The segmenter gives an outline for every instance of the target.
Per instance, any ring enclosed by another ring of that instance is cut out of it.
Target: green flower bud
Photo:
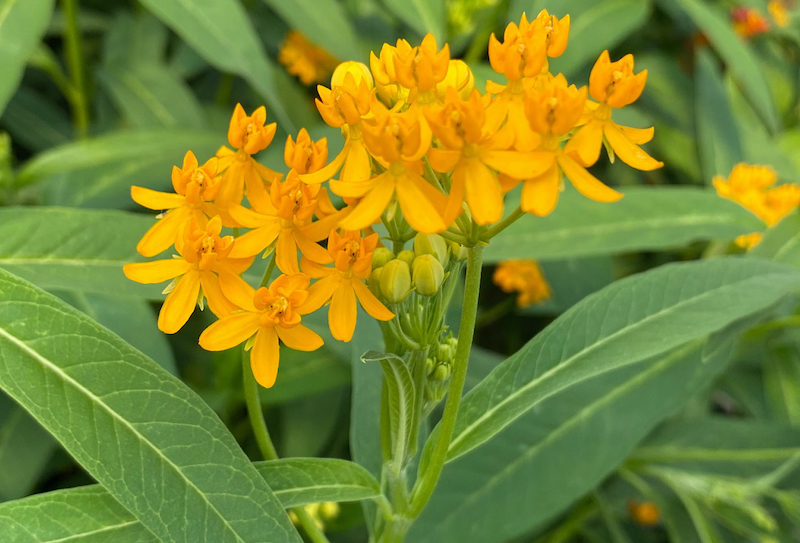
[[[434,296],[440,289],[444,280],[444,269],[441,263],[437,260],[435,256],[429,254],[425,254],[415,258],[413,262],[413,276],[415,288],[418,294],[425,296]]]
[[[458,262],[462,262],[466,260],[468,256],[468,252],[467,248],[460,244],[456,242],[452,241],[447,241],[449,246],[453,260]]]
[[[419,233],[415,236],[413,245],[416,256],[419,256],[427,254],[435,256],[442,265],[447,264],[448,252],[448,248],[445,239],[436,234],[429,234]]]
[[[435,361],[431,358],[427,358],[426,361],[426,367],[425,371],[426,375],[429,375],[434,371],[435,367]]]
[[[377,297],[381,297],[380,284],[380,278],[383,271],[383,267],[379,267],[373,269],[369,278],[368,282],[368,286],[371,292]]]
[[[450,376],[451,371],[449,364],[439,364],[434,371],[433,379],[442,382],[447,380]]]
[[[397,259],[401,260],[407,263],[410,268],[413,263],[415,256],[414,252],[410,250],[404,250],[397,255]]]
[[[411,275],[409,266],[404,260],[396,259],[387,263],[382,269],[379,280],[381,293],[385,299],[392,303],[400,303],[407,297],[411,290]]]
[[[335,502],[323,502],[320,506],[319,513],[322,518],[326,520],[331,520],[337,517],[340,513],[340,509],[339,505]]]
[[[383,267],[387,263],[395,258],[394,252],[385,247],[377,247],[373,253],[372,264],[373,269]]]
[[[438,359],[443,362],[452,360],[454,356],[454,350],[447,342],[437,345],[437,353],[436,355]]]
[[[455,356],[455,354],[458,344],[458,339],[455,337],[451,336],[447,338],[446,342],[451,348]]]

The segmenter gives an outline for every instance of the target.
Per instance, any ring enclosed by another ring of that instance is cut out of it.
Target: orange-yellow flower
[[[131,280],[146,284],[158,283],[177,278],[173,286],[167,288],[169,292],[159,314],[158,327],[164,332],[170,334],[177,332],[188,320],[197,304],[202,304],[203,296],[208,302],[209,307],[214,314],[221,317],[236,309],[234,303],[248,287],[239,276],[251,265],[253,258],[234,258],[229,255],[236,243],[232,236],[220,237],[222,222],[218,215],[202,227],[193,219],[188,222],[181,237],[176,241],[176,249],[181,257],[142,263],[127,264],[123,268],[125,275]]]
[[[285,66],[289,73],[296,76],[303,84],[308,85],[317,82],[324,81],[337,65],[337,60],[326,51],[312,43],[299,32],[290,29],[281,45],[278,54],[278,61]]]
[[[630,166],[639,170],[648,171],[662,167],[664,163],[654,159],[638,146],[651,140],[654,132],[653,128],[639,129],[617,125],[612,119],[612,110],[631,104],[642,94],[647,78],[647,69],[637,74],[633,74],[634,60],[630,54],[615,62],[611,62],[608,51],[604,51],[599,57],[592,70],[590,77],[589,93],[599,104],[587,101],[587,106],[591,112],[591,119],[573,135],[566,147],[566,153],[576,153],[584,167],[596,163],[604,140],[621,160]]]
[[[512,22],[506,26],[502,43],[492,34],[489,40],[489,60],[494,71],[504,75],[509,81],[538,76],[547,69],[547,57],[559,57],[565,50],[568,40],[570,24],[569,14],[560,20],[543,9],[534,20],[529,22],[524,12],[518,25]]]
[[[540,91],[533,90],[527,94],[525,105],[525,113],[533,131],[540,135],[541,142],[536,151],[537,160],[543,165],[543,173],[538,176],[524,180],[522,192],[521,206],[524,211],[541,216],[549,214],[556,205],[560,188],[562,174],[570,180],[577,190],[587,197],[597,201],[610,202],[619,200],[622,195],[604,184],[592,175],[580,164],[562,149],[559,141],[577,124],[583,113],[587,91],[585,87],[578,89],[573,85],[568,86],[565,78],[560,74],[554,78],[548,87]]]
[[[204,226],[208,221],[208,217],[217,214],[217,208],[212,202],[216,197],[220,187],[220,179],[217,175],[218,160],[213,158],[200,166],[194,154],[189,150],[184,157],[182,169],[174,165],[171,178],[175,194],[156,191],[136,186],[131,187],[131,195],[134,201],[147,208],[155,210],[168,210],[145,234],[137,246],[137,251],[144,256],[154,256],[162,252],[174,244],[179,236],[183,227],[190,219],[194,219],[199,225]]]
[[[429,150],[427,156],[432,169],[444,173],[451,172],[450,205],[443,215],[450,216],[462,206],[465,196],[475,222],[482,225],[496,222],[502,218],[503,206],[503,193],[495,171],[500,172],[517,179],[523,179],[540,175],[543,169],[532,153],[523,153],[506,149],[510,142],[502,142],[495,136],[496,128],[487,124],[484,105],[479,92],[474,89],[468,100],[462,100],[455,88],[449,88],[443,106],[425,111],[430,127],[440,146]]]
[[[448,68],[445,79],[440,82],[436,85],[436,92],[440,100],[444,101],[447,89],[453,88],[458,92],[460,97],[465,100],[471,95],[475,84],[474,74],[469,67],[464,61],[457,59],[453,59],[449,61]]]
[[[731,18],[735,32],[740,36],[746,38],[750,38],[768,32],[770,28],[769,22],[757,9],[745,6],[738,6],[731,9]]]
[[[230,215],[241,225],[253,229],[236,239],[237,243],[231,254],[235,258],[251,257],[263,251],[277,240],[275,251],[276,264],[281,271],[288,274],[299,273],[297,258],[298,249],[310,259],[319,263],[327,263],[331,261],[327,251],[315,242],[324,239],[339,219],[338,215],[331,215],[323,220],[312,222],[313,216],[317,210],[320,185],[307,185],[301,182],[295,170],[291,170],[284,181],[274,180],[267,198],[250,196],[251,205],[250,209],[237,205],[230,208]]]
[[[660,521],[660,513],[658,508],[654,503],[647,501],[640,503],[634,500],[628,500],[628,507],[630,515],[636,523],[642,526],[652,526],[657,525]]]
[[[224,169],[223,182],[216,202],[223,211],[231,205],[241,203],[246,185],[248,197],[264,198],[268,195],[264,182],[269,183],[281,177],[278,173],[273,171],[257,162],[252,156],[263,150],[272,142],[276,129],[276,123],[266,124],[266,110],[264,106],[257,108],[249,117],[241,105],[237,103],[229,124],[228,137],[229,143],[236,151],[224,146],[218,150],[217,156],[220,160],[220,170]],[[226,226],[237,226],[223,213],[223,218]]]
[[[294,169],[299,174],[304,174],[316,172],[326,165],[328,155],[327,138],[323,138],[314,142],[304,127],[299,131],[296,143],[292,138],[290,134],[287,139],[284,154],[284,159],[285,163],[290,169]]]
[[[345,198],[360,198],[352,210],[339,224],[343,230],[359,230],[369,227],[380,217],[395,195],[405,218],[414,229],[420,232],[433,233],[445,230],[449,224],[441,215],[447,204],[447,197],[421,177],[422,158],[430,147],[431,137],[430,128],[414,104],[402,112],[388,109],[374,98],[371,107],[374,117],[363,123],[363,137],[370,154],[386,168],[384,172],[364,182],[359,183],[333,180],[329,184],[333,192]]]
[[[236,312],[222,318],[207,328],[200,336],[199,343],[202,348],[211,351],[219,351],[232,348],[254,337],[251,353],[251,365],[253,373],[258,383],[265,388],[273,387],[276,379],[279,363],[279,340],[292,349],[303,351],[313,351],[324,345],[321,337],[301,323],[301,316],[308,313],[302,306],[308,297],[309,278],[301,273],[293,275],[281,275],[267,287],[263,287],[253,291],[251,287],[249,301],[243,297],[243,311]]]
[[[550,297],[551,293],[550,287],[545,278],[539,265],[532,260],[509,260],[500,263],[496,268],[493,277],[493,282],[501,288],[505,293],[518,292],[517,305],[522,308],[527,307],[535,303],[545,300]]]
[[[372,317],[383,321],[392,319],[395,315],[385,307],[366,286],[364,281],[369,278],[372,268],[372,256],[378,241],[378,235],[374,233],[362,239],[360,232],[348,232],[342,235],[332,230],[328,240],[328,251],[334,263],[334,267],[324,267],[305,258],[302,261],[302,269],[309,277],[320,279],[309,288],[309,297],[303,307],[306,312],[314,311],[330,300],[330,306],[328,317],[330,330],[334,338],[347,342],[351,340],[355,329],[357,314],[357,300]]]
[[[770,0],[768,4],[767,8],[775,24],[780,28],[784,28],[788,26],[790,21],[790,16],[788,10],[788,4],[787,0]]]
[[[449,45],[445,44],[442,49],[437,51],[437,44],[433,34],[427,34],[419,47],[412,47],[406,40],[398,39],[394,47],[384,43],[378,58],[374,53],[370,53],[370,66],[379,90],[396,84],[408,90],[416,90],[420,93],[429,95],[435,89],[437,84],[443,81],[447,75],[450,58]]]

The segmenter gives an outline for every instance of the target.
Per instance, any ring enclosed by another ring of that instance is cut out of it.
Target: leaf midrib
[[[58,539],[42,541],[38,543],[66,543],[70,541],[74,541],[105,532],[110,532],[122,529],[133,525],[140,524],[138,520],[132,520],[86,532],[84,532]]]

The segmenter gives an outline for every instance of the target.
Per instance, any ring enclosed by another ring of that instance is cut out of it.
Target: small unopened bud
[[[409,250],[405,250],[400,252],[397,256],[397,258],[405,262],[410,266],[412,266],[416,255],[413,251]]]
[[[456,350],[458,345],[458,339],[455,337],[450,336],[452,337],[447,338],[446,342],[451,348],[454,354]]]
[[[454,350],[447,342],[437,345],[437,355],[438,360],[443,361],[452,361],[454,354]]]
[[[439,364],[434,371],[433,379],[440,382],[445,381],[450,377],[451,370],[449,364]]]
[[[352,75],[357,86],[363,81],[366,81],[367,85],[371,90],[374,86],[374,81],[371,73],[368,67],[362,63],[354,61],[347,61],[338,65],[334,71],[331,80],[331,87],[344,85],[346,74]]]
[[[379,267],[372,270],[371,274],[369,278],[368,285],[370,291],[378,297],[382,295],[380,288],[380,278],[383,271],[383,267]]]
[[[407,297],[411,290],[411,278],[410,267],[405,261],[398,258],[387,263],[382,269],[379,280],[380,284],[380,289],[383,297],[391,303],[400,303]]]
[[[441,263],[437,260],[435,256],[428,254],[424,254],[415,258],[413,262],[413,276],[415,288],[418,294],[425,296],[434,296],[440,289],[444,280],[444,269]]]
[[[426,361],[426,367],[425,371],[426,375],[429,375],[434,371],[435,367],[435,361],[431,358],[427,358]]]
[[[387,263],[395,258],[394,252],[385,247],[377,247],[373,253],[372,264],[373,269],[382,267]]]
[[[330,520],[334,519],[339,515],[340,511],[339,505],[335,502],[325,502],[320,505],[319,513],[321,517],[326,520]]]
[[[414,251],[417,257],[425,254],[434,255],[443,266],[447,263],[448,253],[447,243],[444,238],[436,234],[430,234],[418,233],[414,239]]]
[[[456,242],[452,241],[447,241],[450,248],[453,260],[458,262],[462,262],[466,260],[468,256],[468,252],[467,248],[460,244]]]
[[[436,91],[441,97],[445,97],[446,89],[451,87],[456,89],[463,100],[467,100],[472,92],[475,82],[474,76],[470,68],[463,60],[453,59],[449,61],[447,73],[444,80],[436,85]]]

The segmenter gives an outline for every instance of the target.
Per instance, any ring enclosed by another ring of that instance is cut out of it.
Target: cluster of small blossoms
[[[320,530],[324,530],[327,524],[335,520],[340,514],[341,510],[339,504],[335,502],[324,502],[322,503],[313,503],[305,505],[304,508],[313,521]],[[289,517],[293,524],[300,525],[300,522],[295,512],[290,510]]]
[[[565,177],[586,197],[609,203],[622,197],[586,170],[599,160],[602,148],[636,169],[651,170],[662,165],[638,147],[652,138],[654,130],[623,127],[612,121],[612,112],[635,101],[644,89],[647,72],[634,73],[631,55],[613,62],[604,51],[592,70],[588,87],[569,85],[563,75],[550,74],[547,59],[561,55],[568,42],[569,16],[559,19],[543,11],[534,19],[509,24],[501,40],[491,35],[488,53],[492,68],[507,79],[503,84],[488,81],[486,94],[474,88],[474,77],[465,62],[451,59],[447,43],[440,49],[430,34],[416,47],[401,39],[371,55],[370,66],[348,61],[335,68],[330,87],[318,86],[317,110],[328,125],[341,130],[345,145],[329,163],[327,140],[314,141],[304,129],[284,143],[285,174],[269,170],[253,157],[272,143],[277,125],[267,124],[264,106],[249,114],[238,104],[229,123],[227,146],[202,165],[190,151],[172,174],[174,194],[133,187],[132,196],[140,205],[164,212],[136,247],[143,256],[155,256],[174,246],[175,258],[126,265],[125,275],[144,284],[172,281],[159,317],[159,326],[165,333],[176,333],[205,301],[219,319],[201,334],[199,344],[207,350],[225,350],[241,344],[251,351],[252,368],[260,385],[271,387],[277,375],[280,345],[309,352],[322,346],[322,338],[301,323],[303,317],[327,304],[330,330],[335,339],[348,342],[354,333],[358,302],[373,317],[384,323],[388,350],[399,353],[411,350],[427,351],[444,341],[443,315],[466,255],[462,244],[484,242],[490,226],[502,219],[504,194],[521,184],[521,210],[542,217],[554,209]],[[269,256],[282,274],[269,284],[271,266],[257,290],[241,277],[259,255]],[[373,226],[382,223],[395,252],[384,249]],[[402,250],[413,238],[415,251]],[[223,228],[231,228],[234,235],[223,235]]]
[[[772,25],[765,15],[755,7],[747,6],[738,6],[731,9],[730,15],[734,30],[740,36],[744,38],[751,38],[771,31]],[[767,7],[773,23],[779,28],[784,28],[788,26],[790,18],[789,9],[790,6],[788,0],[770,0]]]
[[[776,172],[768,166],[750,165],[742,163],[735,166],[727,179],[718,176],[713,179],[713,183],[719,195],[725,198],[735,201],[750,211],[763,221],[767,227],[774,225],[800,205],[800,186],[790,183],[774,186],[778,179]],[[744,248],[750,248],[758,243],[761,238],[761,233],[757,232],[741,236],[736,239],[737,245]]]
[[[312,43],[302,34],[292,29],[286,35],[278,53],[278,61],[286,68],[287,72],[295,76],[305,85],[309,85],[326,81],[339,62],[326,51]]]
[[[509,260],[500,263],[496,268],[493,277],[493,282],[501,288],[505,293],[518,292],[516,303],[521,309],[550,298],[551,290],[539,265],[534,260]]]

